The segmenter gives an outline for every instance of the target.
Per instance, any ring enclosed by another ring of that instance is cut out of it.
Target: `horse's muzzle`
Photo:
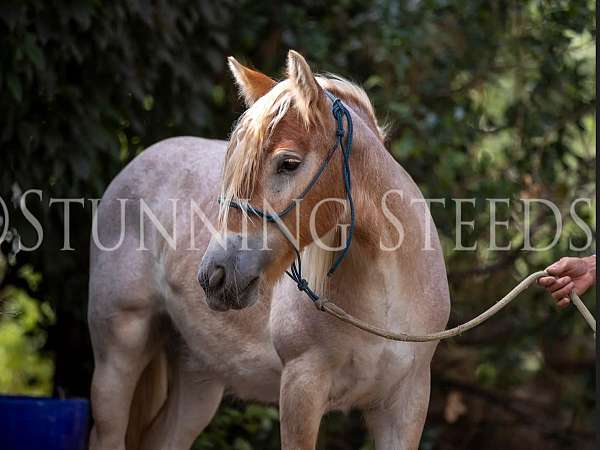
[[[250,239],[244,243],[241,236],[236,234],[228,234],[224,241],[225,247],[214,238],[211,241],[203,258],[198,273],[198,280],[206,295],[206,301],[211,310],[224,311],[231,309],[240,309],[250,306],[257,301],[261,273],[268,260],[268,251],[263,250],[260,242],[252,242]]]

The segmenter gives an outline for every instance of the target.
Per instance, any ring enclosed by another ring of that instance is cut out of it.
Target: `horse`
[[[224,395],[279,405],[281,449],[315,450],[321,418],[329,411],[361,410],[377,450],[417,449],[427,413],[430,393],[430,365],[437,343],[391,342],[363,332],[320,312],[310,300],[325,297],[370,323],[414,333],[426,333],[446,328],[450,307],[446,269],[436,228],[419,188],[385,148],[385,135],[367,95],[358,85],[336,75],[315,75],[302,55],[290,49],[285,79],[278,81],[229,57],[229,66],[247,108],[236,123],[228,142],[191,137],[176,137],[154,144],[129,163],[108,187],[94,216],[91,250],[88,318],[95,363],[90,396],[94,423],[89,442],[93,450],[188,449],[213,418]],[[258,205],[265,205],[277,212],[294,203],[294,213],[264,215],[278,222],[256,220]],[[284,274],[299,256],[303,272],[293,281]],[[335,104],[348,114],[340,134],[340,123],[331,112]],[[351,138],[352,151],[335,158],[337,143],[348,145]],[[343,251],[344,257],[333,274],[330,269]],[[344,182],[352,176],[352,192]]]

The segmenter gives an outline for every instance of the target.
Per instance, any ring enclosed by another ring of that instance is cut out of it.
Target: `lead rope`
[[[441,340],[459,335],[479,325],[497,313],[539,278],[549,274],[545,271],[535,272],[523,280],[503,298],[483,313],[471,320],[451,329],[435,333],[420,335],[415,335],[404,333],[396,333],[367,323],[351,315],[335,304],[323,298],[312,290],[302,275],[302,264],[300,252],[287,232],[276,219],[285,216],[295,207],[296,203],[291,203],[282,211],[278,214],[272,215],[250,205],[229,201],[229,206],[236,208],[266,219],[276,224],[295,252],[295,260],[285,273],[296,283],[298,290],[305,293],[320,311],[324,311],[340,320],[371,334],[395,341],[412,342],[423,342]],[[300,195],[300,199],[304,198],[316,183],[324,171],[338,146],[341,150],[342,156],[342,171],[345,190],[350,212],[350,224],[344,248],[337,256],[328,272],[328,277],[333,274],[347,254],[352,240],[355,223],[355,209],[352,196],[351,175],[349,160],[352,147],[353,131],[352,119],[349,111],[337,97],[326,91],[325,92],[332,102],[332,112],[336,122],[336,142],[319,169],[308,185]],[[576,293],[572,291],[570,295],[572,302],[595,333],[596,327],[595,319]],[[344,117],[347,124],[347,131],[344,131]],[[347,137],[344,145],[344,136]]]
[[[369,324],[353,316],[335,304],[325,299],[320,299],[313,302],[320,311],[324,311],[342,321],[371,334],[387,339],[395,341],[408,342],[426,342],[446,339],[457,336],[481,324],[493,316],[512,301],[521,293],[529,287],[539,278],[543,276],[550,276],[545,270],[543,271],[535,272],[524,279],[504,297],[491,307],[476,317],[467,322],[447,330],[428,334],[411,334],[399,332],[394,332],[375,326]],[[596,330],[596,322],[593,316],[574,290],[570,295],[571,300],[575,306],[594,332],[594,339]]]

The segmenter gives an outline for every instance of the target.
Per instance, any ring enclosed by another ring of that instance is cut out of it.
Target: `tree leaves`
[[[431,208],[446,251],[446,262],[452,273],[453,320],[481,312],[491,292],[505,292],[519,274],[543,267],[567,251],[569,239],[585,243],[585,235],[568,216],[560,243],[552,252],[507,254],[489,251],[489,212],[484,198],[510,198],[510,205],[500,211],[516,225],[500,231],[496,241],[518,247],[522,241],[520,196],[541,195],[567,208],[573,198],[594,196],[595,8],[593,0],[549,1],[464,0],[446,1],[338,0],[326,4],[309,0],[279,4],[263,0],[183,1],[74,2],[59,0],[52,4],[28,0],[0,8],[0,196],[11,199],[13,189],[43,188],[46,197],[100,196],[113,176],[142,149],[167,136],[190,135],[225,138],[241,109],[224,60],[232,53],[275,77],[280,76],[288,48],[300,50],[318,71],[338,73],[365,85],[381,120],[390,124],[388,148],[430,198],[447,198],[447,207],[435,205]],[[56,256],[61,244],[62,217],[45,207],[36,212],[47,233],[44,246],[34,254],[19,254],[12,273],[27,262],[44,275],[39,298],[53,300],[60,324],[52,330],[49,348],[58,351],[56,384],[71,394],[87,395],[91,361],[72,361],[59,355],[90,355],[86,337],[85,308],[90,214],[84,208],[73,208],[72,229],[78,252]],[[433,375],[435,404],[438,377],[456,375],[479,388],[506,390],[521,380],[539,343],[537,336],[577,328],[577,318],[569,316],[556,322],[552,303],[538,292],[512,306],[505,319],[510,325],[500,340],[470,345],[462,339],[451,345],[476,355],[474,365],[444,364],[449,352],[437,352],[441,369]],[[225,411],[217,420],[212,436],[221,448],[278,448],[257,417],[261,416],[273,427],[277,419],[262,410]],[[455,218],[452,197],[477,198],[479,203],[471,211],[476,225],[468,241],[477,240],[479,252],[454,252]],[[446,424],[429,422],[425,440],[430,447],[447,436]],[[588,371],[568,377],[575,390],[591,390]],[[254,440],[248,428],[236,442],[220,432],[247,427],[264,434]],[[583,204],[577,209],[587,223],[596,223],[593,208]],[[482,267],[485,277],[467,278],[459,271]],[[459,427],[474,409],[464,397],[467,413],[456,420]],[[12,215],[10,225],[22,231],[27,224]],[[327,448],[343,448],[344,440],[331,438]],[[548,369],[544,360],[535,361],[541,373]],[[557,398],[556,409],[565,407]]]

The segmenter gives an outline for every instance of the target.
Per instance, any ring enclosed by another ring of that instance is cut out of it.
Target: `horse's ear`
[[[294,50],[288,51],[287,70],[287,76],[294,85],[298,92],[298,99],[301,102],[299,107],[304,109],[307,114],[319,107],[321,103],[325,99],[323,90],[316,80],[314,75],[304,57]]]
[[[240,95],[244,98],[245,104],[249,107],[257,100],[271,90],[271,89],[276,83],[273,79],[262,73],[251,69],[240,64],[234,57],[230,56],[228,59],[229,67],[234,77],[240,91]]]

